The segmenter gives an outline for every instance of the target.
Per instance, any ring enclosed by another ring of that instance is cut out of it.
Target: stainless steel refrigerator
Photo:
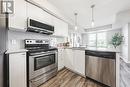
[[[7,21],[8,23],[7,19],[7,15],[6,14],[2,14],[1,11],[1,6],[0,7],[0,87],[5,87],[3,86],[4,84],[4,80],[3,82],[4,78],[4,55],[6,51],[7,47],[7,33],[8,27],[7,29],[8,25]],[[0,4],[1,5],[1,2]]]

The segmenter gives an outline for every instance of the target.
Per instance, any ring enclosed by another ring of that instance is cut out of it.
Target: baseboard
[[[59,70],[57,71],[59,72],[65,69],[65,67],[64,67]]]
[[[82,77],[86,78],[87,77],[83,75],[67,67],[64,67],[67,69],[74,73],[75,73],[81,76]]]

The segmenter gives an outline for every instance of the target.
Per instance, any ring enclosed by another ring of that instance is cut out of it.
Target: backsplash
[[[27,39],[45,39],[50,40],[50,45],[52,46],[56,46],[56,44],[63,42],[65,42],[66,39],[62,37],[55,37],[57,36],[54,37],[41,34],[37,33],[25,32],[16,31],[10,30],[8,32],[8,50],[19,49],[24,49],[24,40]]]
[[[8,33],[8,50],[17,49],[23,49],[24,47],[24,39],[46,39],[51,40],[52,38],[52,37],[41,34],[34,33],[28,32],[22,32],[9,30]]]

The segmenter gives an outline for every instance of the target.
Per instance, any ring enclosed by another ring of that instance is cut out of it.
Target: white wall
[[[116,15],[115,23],[113,25],[114,28],[120,28],[124,26],[126,25],[124,24],[128,24],[126,23],[130,22],[130,9],[126,10],[125,10],[118,13]]]
[[[128,53],[130,53],[130,23],[128,25]],[[128,55],[128,59],[130,62],[130,54]]]
[[[124,41],[122,45],[122,54],[121,55],[124,61],[127,62],[128,60],[128,24],[126,24],[122,29],[122,34],[124,37]]]
[[[122,29],[122,33],[124,37],[124,41],[122,47],[122,55],[121,55],[123,59],[126,63],[130,63],[130,53],[129,55],[130,51],[130,39],[129,41],[130,37],[130,34],[129,36],[130,32],[130,23],[127,23]]]
[[[130,55],[129,57],[130,49],[129,45],[130,43],[130,39],[129,41],[130,35],[129,36],[130,32],[130,9],[127,9],[129,10],[125,10],[120,12],[116,15],[116,23],[115,21],[114,27],[121,27],[122,28],[122,32],[124,35],[125,42],[123,43],[122,48],[122,57],[125,61],[126,63],[130,62]]]

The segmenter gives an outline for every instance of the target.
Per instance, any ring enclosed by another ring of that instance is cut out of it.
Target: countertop
[[[7,50],[5,54],[11,54],[16,53],[27,52],[29,50],[23,49],[16,49],[12,50]]]
[[[113,52],[120,53],[120,51],[115,49],[105,48],[96,48],[90,47],[92,48],[88,47],[90,48],[80,47],[67,47],[69,48],[64,48],[66,49],[79,50],[85,50],[83,51],[88,50],[95,51],[108,52]]]

